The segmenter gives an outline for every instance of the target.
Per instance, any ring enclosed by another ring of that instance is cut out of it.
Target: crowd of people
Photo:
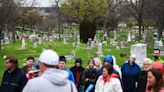
[[[34,57],[29,56],[26,61],[26,65],[21,68],[18,67],[18,60],[13,56],[8,56],[4,59],[6,67],[6,71],[4,73],[2,81],[0,88],[0,92],[164,92],[164,61],[160,57],[160,49],[154,49],[153,52],[154,59],[145,58],[143,61],[143,69],[136,63],[136,55],[132,54],[126,62],[120,67],[116,63],[116,57],[112,55],[104,55],[102,63],[100,57],[96,57],[89,59],[86,68],[83,67],[83,62],[81,58],[75,58],[75,64],[69,69],[66,67],[67,61],[65,56],[60,56],[54,51],[49,49],[42,52],[39,57],[39,61],[35,64],[35,61]]]

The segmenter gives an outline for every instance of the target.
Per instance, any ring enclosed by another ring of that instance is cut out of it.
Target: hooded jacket
[[[68,73],[65,71],[57,69],[50,69],[46,70],[40,77],[35,78],[31,80],[29,80],[29,81],[23,90],[23,92],[77,92],[77,90],[73,82],[69,81],[68,78]]]
[[[121,84],[119,80],[117,75],[113,73],[112,73],[110,77],[106,79],[108,80],[105,81],[102,75],[99,77],[96,83],[95,90],[95,92],[122,92],[122,89]]]
[[[139,66],[135,63],[132,65],[131,66],[130,61],[129,61],[125,63],[124,63],[121,68],[122,74],[122,78],[124,87],[124,91],[127,92],[135,92],[135,82],[136,82],[140,72],[141,71]]]

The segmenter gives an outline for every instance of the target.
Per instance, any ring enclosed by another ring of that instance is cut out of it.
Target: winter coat
[[[93,69],[89,68],[85,70],[82,77],[82,81],[84,86],[84,90],[86,90],[90,84],[96,84],[96,82],[98,75],[97,77],[97,72],[96,68],[91,68]],[[93,92],[94,92],[94,88],[90,91]],[[87,79],[89,80],[86,80]]]
[[[68,78],[70,80],[74,83],[75,83],[75,79],[73,73],[69,70],[67,68],[63,69],[68,72],[69,75]]]
[[[5,71],[3,76],[2,83],[0,88],[0,92],[22,92],[23,89],[28,80],[26,77],[26,76],[23,70],[22,70],[18,68],[19,69],[14,70],[13,72],[9,72],[8,70]]]
[[[81,87],[82,85],[82,77],[84,70],[85,70],[82,66],[77,68],[78,67],[74,66],[70,68],[70,70],[73,74],[75,79],[75,84],[76,82],[76,71],[78,71],[80,75],[79,81],[77,87],[78,89],[80,85]]]
[[[42,75],[36,78],[29,80],[27,84],[23,90],[23,92],[77,92],[77,90],[74,84],[74,83],[69,80],[68,79],[68,73],[65,71],[57,69],[47,69]]]
[[[147,71],[141,71],[138,77],[137,82],[136,91],[134,92],[145,92],[147,81]]]
[[[122,92],[122,89],[121,84],[119,80],[117,75],[113,73],[107,80],[106,83],[102,75],[99,77],[96,83],[95,88],[95,92]]]
[[[132,65],[131,66],[129,61],[125,63],[124,63],[121,68],[122,74],[122,79],[124,88],[124,92],[134,92],[135,90],[135,83],[139,75],[140,71],[141,71],[139,66],[135,63]]]

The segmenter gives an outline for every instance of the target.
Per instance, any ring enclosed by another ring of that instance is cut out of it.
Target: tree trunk
[[[3,39],[2,30],[3,30],[0,26],[0,53],[2,50],[2,45],[1,40]]]

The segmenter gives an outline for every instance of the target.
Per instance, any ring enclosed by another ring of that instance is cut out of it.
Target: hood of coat
[[[56,85],[61,86],[65,85],[67,80],[68,80],[68,73],[66,71],[57,69],[48,69],[42,74],[42,78],[43,76],[45,78],[53,84]]]

